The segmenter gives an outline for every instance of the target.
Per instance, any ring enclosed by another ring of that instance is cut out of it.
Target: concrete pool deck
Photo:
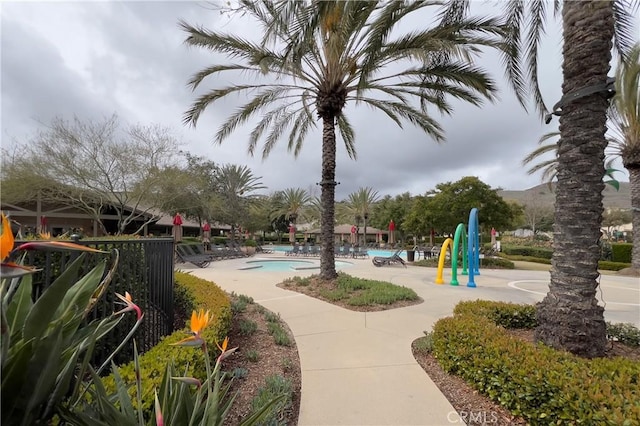
[[[353,265],[341,269],[350,275],[387,281],[414,289],[425,301],[421,304],[393,310],[367,313],[350,311],[310,297],[276,287],[286,277],[312,275],[319,270],[304,270],[280,272],[254,270],[239,270],[248,259],[234,259],[214,262],[207,268],[201,269],[182,263],[177,268],[214,282],[224,289],[253,297],[256,302],[279,314],[293,332],[299,353],[302,373],[302,392],[299,425],[443,425],[464,423],[444,396],[413,358],[410,342],[424,335],[438,319],[451,315],[453,308],[459,301],[482,299],[534,304],[542,299],[548,288],[549,273],[545,271],[481,269],[475,280],[477,287],[468,289],[466,276],[459,277],[460,287],[434,284],[437,269],[412,266],[405,268],[399,266],[375,267],[369,259],[350,259]],[[640,280],[636,277],[602,275],[599,298],[606,303],[605,316],[608,321],[627,322],[640,326]],[[291,258],[276,254],[255,256],[252,260],[260,259]],[[450,271],[444,270],[445,283],[450,281]]]

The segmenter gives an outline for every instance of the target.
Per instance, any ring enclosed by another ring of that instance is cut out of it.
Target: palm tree
[[[624,166],[629,172],[633,234],[632,267],[640,273],[640,43],[636,43],[631,51],[628,61],[622,63],[618,66],[616,74],[616,94],[611,111],[612,135],[610,143],[621,157]]]
[[[299,188],[288,188],[275,194],[274,199],[274,210],[272,213],[272,219],[283,216],[292,223],[295,228],[297,219],[304,217],[305,209],[311,202],[311,198],[306,190]]]
[[[617,181],[611,177],[613,173],[612,163],[617,157],[621,158],[625,167],[629,172],[632,218],[634,229],[640,229],[640,84],[640,43],[636,43],[630,52],[628,61],[622,61],[616,69],[615,94],[609,113],[610,133],[607,139],[610,150],[605,167],[606,171],[605,182],[617,188]],[[560,136],[560,132],[553,132],[544,135],[539,141],[540,147],[528,154],[523,161],[524,165],[534,162],[539,157],[549,152],[557,152],[558,142],[545,143],[549,140]],[[553,158],[539,162],[529,169],[527,173],[532,174],[540,170],[544,171],[541,179],[550,183],[556,176],[557,158]],[[634,251],[632,255],[632,267],[640,271],[640,233],[634,233]]]
[[[364,242],[366,245],[367,226],[367,222],[375,204],[379,198],[378,192],[369,187],[361,187],[356,191],[349,194],[345,203],[341,204],[343,212],[340,213],[342,217],[350,219],[356,219],[356,223],[363,219],[364,223]]]
[[[336,129],[342,138],[350,157],[356,159],[354,128],[344,112],[346,103],[365,104],[384,113],[400,127],[404,120],[418,127],[436,141],[444,140],[442,128],[428,111],[428,107],[445,115],[453,112],[447,96],[478,105],[493,98],[494,83],[484,71],[473,64],[472,59],[484,46],[501,48],[504,29],[496,19],[462,18],[454,22],[443,20],[439,25],[402,33],[404,18],[433,5],[431,1],[398,2],[394,1],[295,1],[240,0],[242,12],[263,26],[264,36],[261,43],[255,43],[239,36],[208,30],[181,22],[181,26],[188,34],[186,44],[224,54],[235,62],[213,65],[195,74],[188,84],[195,90],[207,77],[216,76],[220,82],[233,77],[222,74],[242,71],[242,82],[213,89],[197,98],[185,115],[185,122],[194,125],[208,106],[230,95],[244,96],[250,99],[226,120],[218,130],[215,140],[219,144],[238,127],[253,117],[260,117],[249,137],[248,152],[253,154],[259,141],[265,136],[261,155],[266,158],[282,135],[288,134],[288,148],[297,156],[310,129],[316,125],[316,118],[322,122],[322,169],[321,173],[322,231],[321,278],[332,279],[337,276],[334,261],[334,219],[335,211]]]
[[[563,25],[563,99],[554,112],[560,114],[560,139],[557,150],[557,176],[554,233],[554,251],[552,262],[550,289],[543,301],[538,305],[536,339],[550,346],[563,349],[585,357],[596,357],[604,355],[606,346],[606,331],[603,310],[595,297],[598,285],[599,240],[603,209],[602,198],[606,141],[605,135],[610,93],[607,78],[611,60],[612,41],[615,35],[616,46],[624,61],[628,60],[628,47],[633,29],[631,14],[625,11],[625,1],[566,1],[562,3],[556,0],[553,7],[557,11],[561,9]],[[532,95],[543,117],[546,111],[537,84],[537,50],[544,27],[546,3],[542,1],[523,2],[518,0],[507,2],[507,20],[513,27],[510,41],[513,48],[513,59],[508,64],[508,70],[516,87],[523,84],[524,77],[533,82]],[[528,23],[528,30],[522,40],[522,24]],[[525,3],[529,8],[529,18],[525,17]],[[522,44],[526,45],[524,53],[520,48]]]
[[[232,242],[235,238],[235,230],[238,225],[242,225],[244,221],[248,220],[250,211],[249,210],[251,205],[259,201],[259,195],[254,192],[266,188],[261,182],[261,177],[254,176],[251,170],[246,166],[240,166],[231,164],[221,165],[217,172],[215,180],[215,186],[217,189],[217,212],[220,220],[231,225],[231,236]]]

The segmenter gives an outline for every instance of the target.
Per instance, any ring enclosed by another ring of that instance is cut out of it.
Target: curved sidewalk
[[[424,334],[439,318],[451,315],[454,306],[461,300],[487,299],[531,303],[541,300],[544,294],[541,283],[548,280],[548,272],[482,270],[476,281],[478,288],[468,288],[464,279],[458,287],[434,284],[436,269],[413,267],[374,267],[369,260],[355,260],[353,266],[343,269],[351,275],[387,281],[412,288],[424,299],[423,303],[409,307],[377,312],[355,312],[297,293],[276,287],[285,277],[310,275],[318,271],[272,272],[253,270],[238,270],[245,260],[240,259],[212,263],[207,269],[192,269],[181,264],[179,269],[188,269],[194,275],[213,281],[226,290],[253,297],[256,302],[279,314],[293,332],[300,357],[302,376],[302,392],[299,425],[428,425],[439,426],[464,423],[451,405],[415,360],[411,351],[411,342]],[[609,297],[629,301],[629,294],[640,295],[637,282],[617,276],[607,278],[607,283],[614,282],[603,293]],[[613,321],[640,322],[640,304],[609,301],[606,312],[614,316]]]

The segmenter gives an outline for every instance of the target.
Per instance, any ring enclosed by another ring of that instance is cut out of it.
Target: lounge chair
[[[351,248],[352,247],[350,243],[345,243],[343,247],[342,246],[341,256],[344,257],[352,257]]]
[[[400,264],[406,267],[406,263],[400,256],[402,249],[396,251],[393,255],[387,257],[381,256],[376,256],[372,259],[372,263],[377,267],[386,266],[397,264]]]
[[[320,248],[319,246],[314,244],[315,245],[311,245],[310,248],[309,255],[312,256],[319,256],[320,254]]]
[[[273,244],[269,244],[267,247],[259,245],[256,247],[256,251],[257,253],[272,254],[275,252],[273,248],[268,246],[273,246]]]
[[[300,254],[300,246],[296,244],[296,245],[293,246],[292,250],[287,251],[286,250],[285,255],[290,256],[296,256]]]
[[[354,247],[353,256],[355,258],[368,258],[369,256],[368,252],[366,248],[358,247]]]
[[[195,252],[191,251],[189,245],[178,244],[175,251],[178,262],[184,263],[188,262],[193,264],[198,267],[203,268],[208,267],[212,259],[207,255],[196,254]]]

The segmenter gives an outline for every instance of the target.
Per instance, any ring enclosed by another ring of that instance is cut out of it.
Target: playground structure
[[[480,275],[479,266],[480,252],[478,211],[476,207],[470,210],[469,219],[469,230],[467,234],[464,223],[459,223],[456,229],[453,240],[450,237],[445,240],[440,251],[436,280],[435,284],[444,284],[443,273],[447,250],[449,250],[451,261],[452,275],[450,284],[454,286],[459,286],[458,276],[458,254],[460,250],[460,241],[462,241],[462,269],[461,274],[469,277],[467,287],[477,287],[474,279],[475,275]]]

